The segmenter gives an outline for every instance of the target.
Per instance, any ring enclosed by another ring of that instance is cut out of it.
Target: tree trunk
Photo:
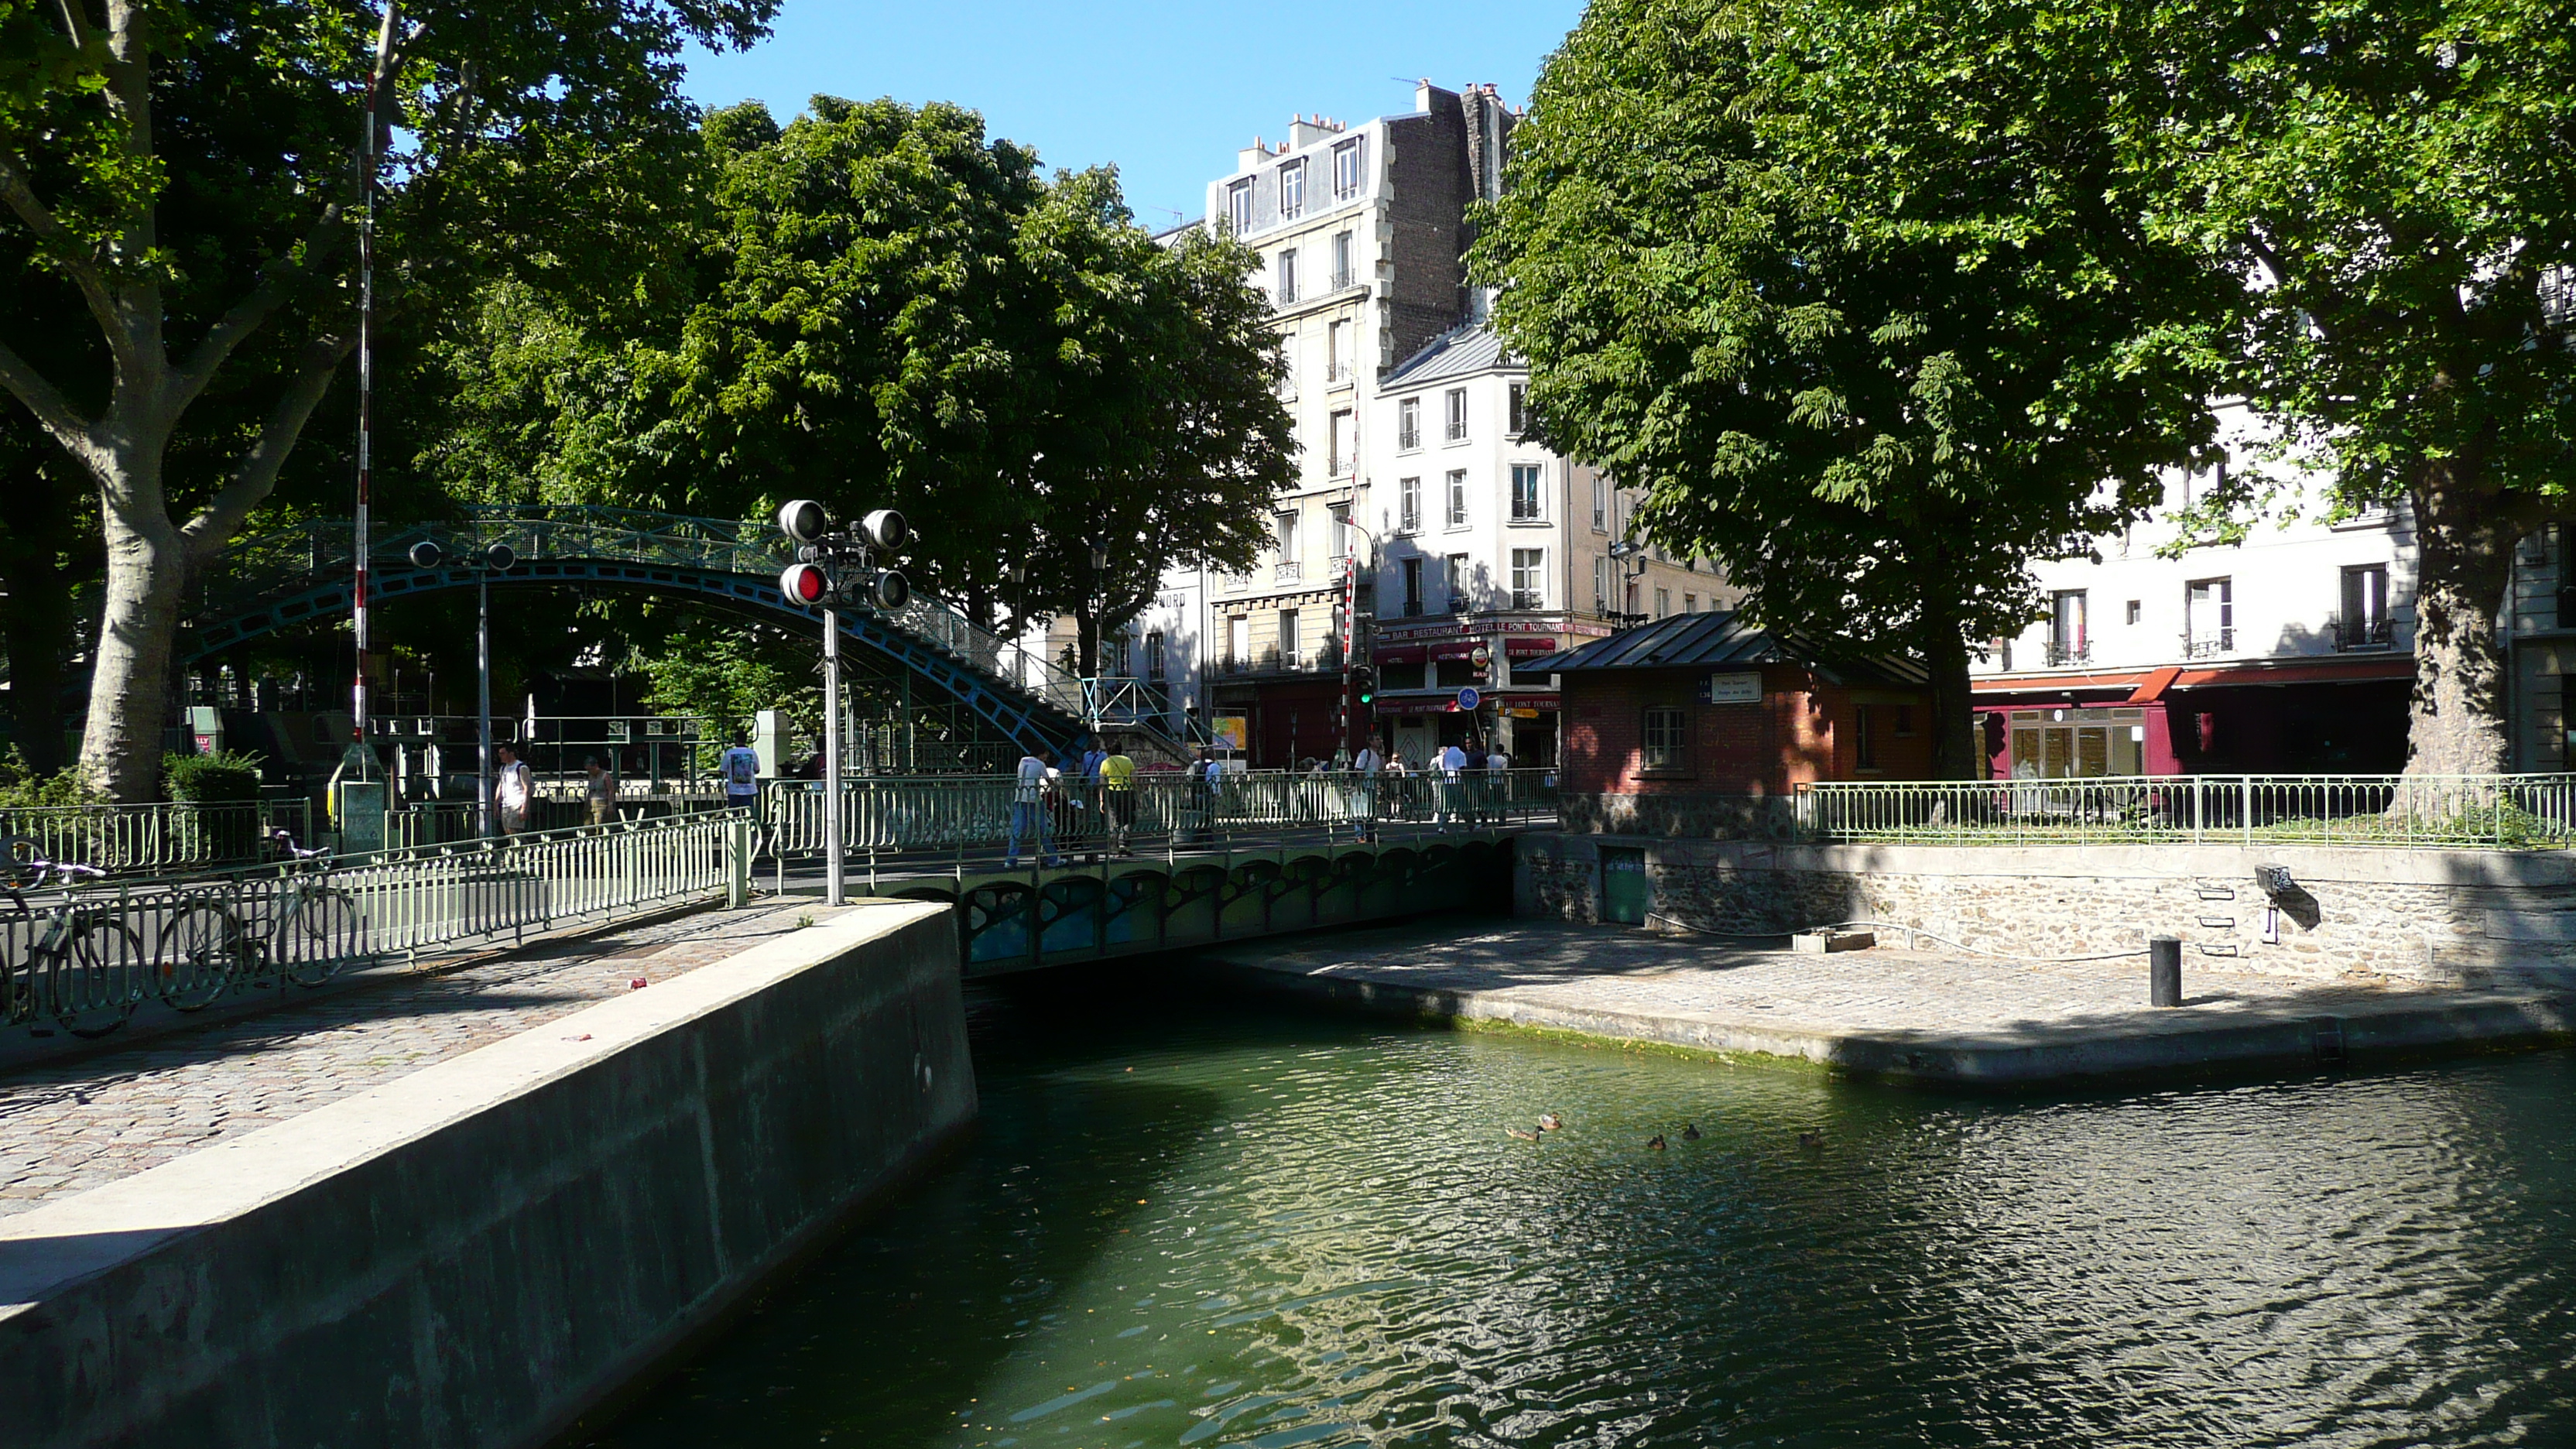
[[[2536,525],[2519,510],[2468,486],[2457,464],[2427,465],[2411,490],[2417,529],[2419,571],[2416,601],[2416,673],[2410,708],[2408,775],[2478,775],[2510,772],[2514,754],[2508,702],[2508,659],[2498,620],[2510,589],[2515,541]]]
[[[171,655],[188,568],[186,547],[165,519],[130,517],[102,498],[103,531],[107,562],[104,598],[80,762],[86,784],[119,802],[147,801],[158,795],[164,727],[168,724]]]
[[[1949,579],[1947,567],[1919,565],[1924,576],[1915,642],[1929,674],[1931,748],[1930,777],[1939,780],[1974,780],[1984,775],[1974,717],[1970,675],[1971,653],[1964,635],[1965,624],[1960,602],[1965,592]]]

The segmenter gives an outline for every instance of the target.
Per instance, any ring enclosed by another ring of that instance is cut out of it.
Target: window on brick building
[[[1686,766],[1687,713],[1682,707],[1658,706],[1644,709],[1641,736],[1641,764],[1648,770],[1677,770]]]

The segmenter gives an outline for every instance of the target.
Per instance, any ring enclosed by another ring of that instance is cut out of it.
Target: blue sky
[[[707,105],[761,98],[785,121],[816,91],[861,99],[946,100],[980,110],[991,132],[1034,147],[1051,168],[1115,163],[1139,222],[1156,229],[1204,210],[1204,184],[1232,167],[1235,152],[1259,135],[1278,141],[1293,114],[1318,112],[1347,121],[1411,110],[1413,77],[1450,87],[1493,82],[1508,102],[1523,105],[1542,61],[1580,16],[1581,0],[1486,0],[1473,4],[1401,0],[1333,7],[1209,0],[1131,0],[1117,4],[1035,3],[1031,0],[787,0],[771,39],[743,55],[691,54],[686,91]]]

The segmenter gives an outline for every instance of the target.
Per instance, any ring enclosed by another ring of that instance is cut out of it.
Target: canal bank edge
[[[506,1446],[542,1444],[969,1125],[977,1111],[951,913],[937,905],[870,904],[682,976],[85,1194],[0,1221],[0,1368],[11,1386],[0,1446],[317,1444]]]
[[[2450,1056],[2576,1046],[2576,994],[2549,991],[2454,993],[2347,1009],[2330,1016],[2288,1013],[2252,1020],[2139,1019],[2116,1027],[2089,1026],[2047,1033],[2046,1040],[2011,1040],[2008,1033],[1905,1031],[1834,1032],[1690,1015],[1661,1015],[1527,1001],[1507,992],[1410,985],[1316,963],[1310,939],[1270,950],[1252,942],[1202,959],[1242,988],[1295,995],[1369,1013],[1451,1027],[1662,1051],[1783,1068],[1803,1068],[1900,1084],[1994,1089],[2172,1083],[2206,1078],[2307,1073],[2324,1066],[2383,1067]]]

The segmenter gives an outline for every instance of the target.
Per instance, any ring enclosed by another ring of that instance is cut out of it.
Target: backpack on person
[[[729,793],[754,793],[757,787],[758,762],[756,753],[747,747],[737,746],[726,752],[722,762],[723,771]]]

